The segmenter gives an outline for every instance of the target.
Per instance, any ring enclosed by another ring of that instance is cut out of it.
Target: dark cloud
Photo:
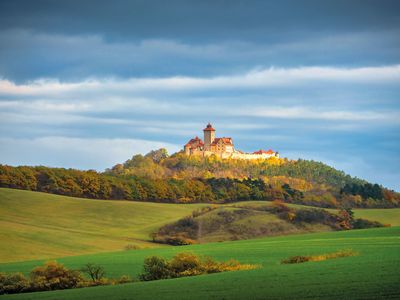
[[[353,66],[394,64],[400,62],[400,20],[398,16],[400,1],[381,1],[362,0],[358,1],[321,1],[317,0],[295,1],[147,1],[43,1],[2,0],[0,4],[0,76],[20,82],[41,77],[53,77],[71,81],[89,77],[117,76],[122,77],[185,75],[206,76],[244,71],[255,67],[276,66],[325,65]]]
[[[399,24],[398,12],[400,8],[399,0],[368,0],[348,1],[344,0],[328,1],[311,0],[299,1],[294,0],[268,1],[193,1],[176,0],[168,1],[103,1],[92,0],[80,1],[65,1],[39,0],[35,1],[3,0],[0,4],[0,28],[25,28],[45,32],[75,34],[103,34],[110,39],[130,39],[161,38],[210,41],[225,39],[251,39],[259,41],[286,39],[289,35],[297,36],[303,31],[308,35],[319,32],[340,31],[355,31],[397,28]]]
[[[31,30],[0,30],[0,75],[11,80],[22,82],[42,77],[54,77],[64,81],[74,81],[92,77],[107,77],[111,76],[122,77],[159,77],[179,75],[194,76],[214,76],[219,74],[236,73],[255,68],[275,66],[279,67],[325,65],[354,66],[397,64],[400,60],[400,31],[391,31],[367,33],[348,33],[344,34],[271,44],[242,41],[223,41],[213,44],[194,44],[164,39],[150,39],[138,41],[113,42],[107,41],[101,35],[74,35],[39,33]]]

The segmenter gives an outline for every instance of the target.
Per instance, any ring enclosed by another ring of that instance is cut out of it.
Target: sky
[[[208,122],[212,123],[218,136],[231,136],[237,149],[250,152],[270,148],[279,152],[282,157],[311,159],[324,162],[351,175],[400,191],[400,2],[387,0],[333,1],[308,0],[302,1],[151,1],[45,1],[1,0],[0,5],[0,164],[19,165],[43,165],[57,167],[104,170],[137,154],[164,147],[171,153],[179,150],[194,135],[202,136],[202,130]]]

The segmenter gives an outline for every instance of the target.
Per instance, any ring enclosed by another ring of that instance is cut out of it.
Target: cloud
[[[370,121],[389,122],[400,123],[399,117],[400,113],[391,111],[382,112],[370,111],[349,111],[327,110],[317,109],[309,107],[271,107],[265,108],[259,107],[257,108],[253,108],[246,111],[236,112],[239,114],[250,116],[270,118],[295,119],[309,119],[320,120],[343,121]]]
[[[144,154],[152,150],[160,148],[166,148],[171,153],[175,152],[181,148],[178,145],[162,142],[146,140],[131,139],[74,138],[55,136],[49,136],[31,139],[23,138],[0,138],[0,155],[2,158],[1,164],[20,165],[42,165],[56,167],[62,167],[82,169],[95,169],[101,171],[116,164],[124,161],[129,158],[134,154],[140,153]]]
[[[118,77],[125,78],[162,76],[166,77],[181,76],[185,77],[198,76],[208,77],[226,73],[233,74],[259,66],[263,69],[276,65],[291,68],[303,65],[307,66],[324,65],[334,66],[391,65],[398,63],[400,44],[398,39],[399,29],[388,29],[368,32],[360,31],[336,32],[321,34],[298,32],[289,38],[252,40],[241,37],[203,42],[202,43],[164,37],[149,37],[137,39],[109,39],[102,33],[72,34],[12,28],[0,30],[0,76],[20,82],[25,82],[39,78],[59,78],[64,81],[75,81],[90,77]]]
[[[391,85],[400,83],[400,65],[391,65],[389,66],[352,68],[320,67],[278,68],[257,69],[243,74],[213,77],[209,78],[176,76],[164,78],[140,78],[118,79],[89,79],[74,83],[61,82],[53,79],[45,79],[35,80],[26,84],[16,84],[8,80],[0,80],[0,93],[4,95],[28,95],[32,96],[47,95],[56,95],[60,93],[74,94],[80,92],[108,93],[109,94],[158,90],[172,90],[176,91],[183,90],[222,89],[262,88],[275,87],[288,87],[306,85],[317,85],[318,83],[363,84]]]
[[[157,116],[164,118],[175,116],[191,116],[195,111],[198,117],[202,115],[217,118],[222,115],[233,118],[248,117],[286,119],[362,122],[372,124],[398,124],[400,120],[398,106],[383,105],[379,99],[360,102],[359,98],[367,85],[369,91],[377,90],[394,91],[400,82],[400,64],[380,67],[343,68],[326,67],[272,68],[253,70],[235,75],[227,75],[208,78],[202,77],[132,78],[94,78],[76,82],[61,82],[55,79],[39,79],[22,85],[5,79],[0,80],[0,108],[3,122],[72,123],[96,123],[130,125],[137,125],[137,121],[133,121],[132,117]],[[276,95],[262,95],[276,89]],[[347,124],[341,124],[341,128],[355,128]],[[351,97],[356,97],[357,101],[353,101]],[[250,103],[242,100],[248,98]],[[230,97],[233,90],[235,95]],[[338,88],[341,94],[337,93]]]

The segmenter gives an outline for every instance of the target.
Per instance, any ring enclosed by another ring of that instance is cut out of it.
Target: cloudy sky
[[[0,5],[0,163],[14,165],[41,165],[103,170],[136,154],[163,147],[174,153],[192,136],[201,134],[206,122],[212,122],[219,136],[232,136],[237,148],[246,151],[271,148],[290,158],[304,158],[322,161],[351,174],[400,191],[400,2],[384,0],[285,1],[41,1],[1,0]]]

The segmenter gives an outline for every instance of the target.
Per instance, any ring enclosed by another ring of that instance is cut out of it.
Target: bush
[[[20,293],[25,292],[30,290],[30,283],[28,279],[22,274],[20,273],[8,274],[0,273],[0,295],[3,294],[9,294]]]
[[[84,271],[90,276],[92,280],[85,280],[80,272],[75,270],[69,270],[62,265],[54,261],[55,262],[47,262],[44,266],[40,266],[33,269],[30,274],[30,278],[26,278],[23,274],[19,273],[8,274],[0,273],[0,295],[5,294],[10,294],[28,292],[43,291],[64,289],[88,287],[93,286],[115,284],[121,284],[134,281],[130,277],[125,275],[116,280],[111,280],[104,278],[104,269],[100,266],[89,263],[82,269]]]
[[[130,277],[126,275],[122,275],[116,282],[116,283],[121,284],[123,284],[133,282],[133,281]]]
[[[124,249],[128,251],[131,250],[136,250],[143,249],[139,246],[134,244],[127,244]]]
[[[55,261],[51,262],[47,262],[44,266],[37,267],[32,270],[30,274],[32,285],[34,290],[52,290],[73,288],[77,287],[79,283],[83,281],[82,275],[79,271],[71,270],[66,269],[63,264],[60,264]]]
[[[142,281],[146,281],[164,279],[171,278],[172,276],[171,272],[169,268],[168,262],[163,258],[155,256],[151,256],[153,257],[149,257],[144,260],[144,269],[143,273],[139,275],[139,277]]]
[[[293,256],[289,258],[281,261],[282,264],[294,264],[301,263],[305,262],[310,261],[310,257],[308,256]]]
[[[287,259],[282,260],[280,264],[294,264],[306,262],[311,261],[321,261],[329,259],[339,258],[342,257],[355,256],[359,255],[359,253],[354,251],[351,249],[343,249],[345,250],[340,250],[336,252],[318,255],[308,256],[293,256]]]
[[[202,270],[202,263],[199,257],[195,254],[189,253],[183,252],[185,253],[179,253],[173,257],[173,259],[169,263],[169,268],[174,277],[191,276],[201,274]]]
[[[182,233],[174,235],[166,235],[164,236],[160,234],[156,233],[155,232],[152,236],[154,242],[176,246],[190,245],[196,243],[196,241],[187,237],[184,232]]]
[[[153,256],[145,259],[144,264],[144,272],[138,277],[143,281],[163,279],[197,275],[229,271],[244,270],[248,270],[258,268],[258,265],[242,264],[235,260],[231,260],[227,262],[217,262],[208,257],[203,258],[191,253],[178,253],[169,261],[159,257]]]
[[[376,221],[372,221],[359,218],[360,219],[356,219],[353,223],[353,229],[364,229],[378,227],[384,227],[385,225],[381,223]]]

